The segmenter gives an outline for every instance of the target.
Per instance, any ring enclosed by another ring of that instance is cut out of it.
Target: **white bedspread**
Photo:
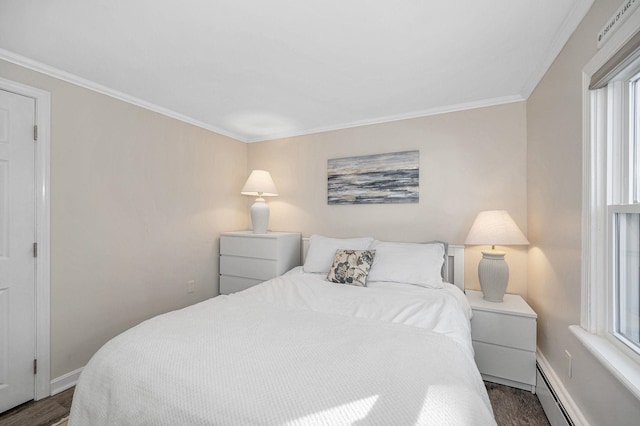
[[[295,271],[240,293],[217,297],[190,307],[153,318],[112,339],[91,360],[82,373],[76,388],[69,426],[131,425],[369,425],[485,425],[495,424],[485,388],[473,360],[468,317],[471,311],[461,291],[452,286],[439,290],[387,283],[372,283],[366,288],[328,283],[317,276]]]

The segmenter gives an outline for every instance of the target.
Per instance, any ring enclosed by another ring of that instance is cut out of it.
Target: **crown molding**
[[[55,78],[131,104],[166,116],[213,132],[239,141],[246,142],[245,138],[238,135],[192,118],[174,111],[123,93],[108,87],[48,65],[0,48],[0,59],[20,66]]]
[[[372,125],[437,115],[498,105],[525,101],[526,99],[519,95],[514,95],[471,102],[444,106],[405,114],[381,117],[373,119],[362,120],[315,128],[297,131],[274,134],[257,138],[251,138],[246,140],[247,143],[261,142],[279,139],[340,130],[357,127]]]
[[[380,117],[372,119],[361,120],[333,125],[308,129],[303,129],[252,138],[247,138],[200,121],[187,116],[107,87],[59,69],[0,48],[0,59],[23,67],[67,82],[114,98],[128,103],[216,133],[246,143],[252,143],[346,129],[351,128],[449,113],[524,101],[526,97],[515,95],[439,107],[404,114]]]
[[[548,49],[547,54],[544,60],[540,62],[538,66],[534,68],[522,89],[521,93],[524,98],[528,99],[551,66],[572,35],[584,18],[594,2],[594,0],[583,0],[575,3],[573,7],[566,17],[561,25]]]

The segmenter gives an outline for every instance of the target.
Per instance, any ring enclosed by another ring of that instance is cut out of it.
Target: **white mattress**
[[[328,283],[320,276],[294,271],[237,294],[217,297],[190,307],[153,318],[112,339],[91,360],[83,371],[76,389],[69,422],[70,426],[91,425],[328,425],[411,425],[495,425],[486,391],[473,359],[469,321],[471,311],[462,292],[451,284],[439,291],[404,284],[369,283],[367,288]]]

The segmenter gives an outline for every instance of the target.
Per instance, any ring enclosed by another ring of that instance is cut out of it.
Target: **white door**
[[[35,99],[0,90],[0,412],[8,409],[34,398],[35,386],[34,366],[35,344],[35,256],[34,250],[35,234],[35,143],[34,139]]]

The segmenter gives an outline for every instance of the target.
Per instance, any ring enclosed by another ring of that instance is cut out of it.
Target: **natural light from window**
[[[583,68],[584,128],[583,150],[582,291],[580,326],[569,326],[570,330],[589,351],[623,384],[640,399],[640,30],[640,10],[637,10],[601,48]]]
[[[608,184],[607,184],[611,237],[608,249],[611,267],[611,280],[609,291],[612,296],[608,309],[610,319],[608,332],[625,346],[640,354],[640,205],[639,201],[640,177],[638,155],[639,147],[638,140],[640,116],[639,100],[640,80],[640,65],[635,62],[622,70],[607,86],[608,103],[607,110],[607,142],[609,157]]]
[[[616,274],[616,295],[617,305],[615,310],[616,314],[614,325],[614,334],[624,343],[640,351],[640,298],[639,294],[640,284],[640,213],[615,213],[616,226],[615,237],[617,244],[615,248],[617,261]]]

